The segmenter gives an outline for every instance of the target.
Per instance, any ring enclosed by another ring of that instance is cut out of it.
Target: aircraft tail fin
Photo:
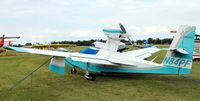
[[[194,47],[195,32],[196,28],[195,26],[181,25],[183,26],[180,26],[170,46],[169,50],[168,50],[166,55],[162,63],[166,66],[174,68],[174,67],[178,68],[178,74],[189,74],[191,71],[192,66],[192,62]]]

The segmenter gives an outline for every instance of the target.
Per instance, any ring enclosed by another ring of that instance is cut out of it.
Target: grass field
[[[47,56],[37,55],[17,53],[9,51],[8,50],[7,54],[1,54],[0,57],[0,101],[63,101],[124,101],[200,101],[200,62],[194,62],[193,65],[192,73],[185,78],[181,75],[156,75],[148,74],[118,75],[109,75],[111,76],[98,75],[96,76],[97,80],[95,81],[89,81],[82,77],[84,75],[84,71],[78,70],[78,74],[74,75],[69,73],[64,76],[56,74],[52,72],[47,69],[48,65],[47,64],[35,73],[33,74],[32,78],[27,79],[13,90],[8,93],[8,89],[12,86],[19,80],[30,72],[36,68],[45,61],[51,57]],[[166,53],[162,51],[155,54],[157,57],[156,62],[160,63]],[[76,48],[71,49],[77,51],[85,47],[78,47]],[[165,45],[161,47],[166,47]]]

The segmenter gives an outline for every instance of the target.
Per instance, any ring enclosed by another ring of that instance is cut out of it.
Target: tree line
[[[98,40],[96,39],[92,39],[90,40],[85,40],[71,41],[54,41],[50,43],[53,44],[76,44],[78,46],[90,46],[96,41],[105,42],[107,41],[102,39]]]
[[[92,44],[96,41],[105,42],[107,41],[102,39],[98,40],[96,39],[93,39],[89,40],[85,40],[71,41],[52,41],[51,44],[76,44],[78,46],[89,46],[94,45]],[[172,38],[158,39],[160,38],[152,39],[154,38],[149,38],[146,40],[142,40],[132,41],[132,44],[144,44],[145,41],[149,42],[147,43],[150,44],[170,44],[172,42]],[[130,42],[126,40],[122,40],[122,42],[128,45],[130,45]],[[32,43],[26,43],[25,46],[33,45],[32,44]],[[24,46],[22,45],[15,45],[18,46]],[[41,43],[37,43],[35,44],[39,44]]]
[[[138,40],[137,39],[136,44],[142,44],[146,41],[149,43],[147,44],[171,44],[172,40],[172,38],[159,39],[159,38],[154,39],[152,38],[148,38],[147,40]]]
[[[107,41],[102,39],[98,40],[90,39],[92,40],[84,40],[80,41],[82,40],[74,41],[54,41],[50,43],[53,44],[76,44],[78,46],[90,46],[96,41],[105,42]],[[148,41],[148,44],[170,44],[172,42],[172,38],[158,39],[160,38],[152,39],[154,38],[149,38],[146,40],[142,40],[132,41],[133,44],[142,44],[146,41]],[[130,45],[130,42],[126,40],[122,40],[122,42],[127,44]]]

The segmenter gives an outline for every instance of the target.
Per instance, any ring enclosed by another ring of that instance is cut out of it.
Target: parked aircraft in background
[[[144,48],[154,47],[152,46],[154,45],[150,45],[148,41],[149,40],[145,40],[142,45],[140,45],[134,44],[133,46],[141,49]]]
[[[19,39],[21,37],[5,37],[5,36],[4,34],[1,38],[0,36],[1,41],[0,42],[0,47],[1,47],[6,43],[8,43],[8,45],[11,45],[12,42],[15,42],[13,41],[5,41],[5,39]]]
[[[19,39],[21,37],[5,37],[5,36],[4,34],[1,38],[0,36],[1,41],[0,42],[0,49],[3,45],[8,44],[6,45],[11,45],[13,43],[11,42],[15,42],[10,40],[11,41],[5,41],[5,39],[11,39],[15,38]],[[7,51],[5,50],[0,50],[0,53]]]
[[[200,35],[197,35],[196,33],[195,38],[196,36],[195,41],[195,52],[193,58],[194,61],[200,61]]]

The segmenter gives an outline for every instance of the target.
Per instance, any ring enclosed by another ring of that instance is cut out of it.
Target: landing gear
[[[74,68],[71,69],[71,74],[76,74],[77,72],[78,71]]]
[[[91,73],[89,73],[89,63],[87,63],[86,72],[84,76],[87,80],[95,81],[96,79],[95,74]]]
[[[88,74],[90,75],[85,74],[84,77],[88,80],[95,81],[96,79],[95,74],[91,73]]]

